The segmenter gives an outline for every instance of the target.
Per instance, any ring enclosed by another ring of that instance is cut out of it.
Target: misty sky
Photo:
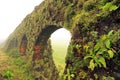
[[[53,33],[52,33],[51,37],[52,41],[52,45],[56,45],[56,44],[60,46],[62,45],[62,47],[64,43],[64,47],[67,47],[71,38],[71,33],[67,30],[63,28],[57,30]]]
[[[13,32],[14,30],[21,22],[25,17],[25,16],[33,11],[34,7],[40,4],[43,0],[0,0],[0,40],[5,40],[9,35],[9,34]]]
[[[43,0],[0,0],[0,42],[6,39],[7,39],[7,38],[15,29],[22,21],[26,16],[27,15],[33,11],[35,6],[39,5],[42,1],[45,1]],[[60,29],[54,33],[53,34],[52,38],[54,43],[52,44],[62,42],[64,42],[62,43],[67,45],[71,36],[70,37],[70,32],[64,29]]]

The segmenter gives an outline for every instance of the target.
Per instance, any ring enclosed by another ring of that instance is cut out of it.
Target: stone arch
[[[38,36],[38,37],[35,42],[34,49],[34,58],[32,59],[35,59],[35,53],[37,55],[36,59],[39,59],[41,57],[42,59],[43,55],[42,53],[44,52],[44,51],[46,47],[45,44],[46,46],[51,34],[55,31],[60,28],[63,28],[61,27],[57,27],[54,25],[50,25],[48,26],[44,29],[42,31]],[[38,57],[38,55],[39,55],[39,56]]]
[[[34,47],[33,62],[34,60],[34,71],[36,72],[35,77],[36,79],[40,79],[42,80],[41,74],[40,76],[39,74],[42,73],[42,75],[48,79],[49,80],[55,80],[53,79],[57,80],[58,76],[57,77],[58,73],[58,72],[54,62],[52,53],[51,40],[49,39],[52,33],[56,31],[57,29],[64,28],[62,27],[58,27],[54,25],[50,25],[46,26],[46,28],[42,30],[42,31],[38,36],[35,42]],[[44,64],[39,63],[41,62]],[[49,69],[48,67],[49,65]],[[38,74],[36,73],[40,73]]]
[[[26,36],[25,34],[22,38],[20,46],[20,52],[24,54],[26,53],[26,50],[28,41]]]
[[[75,78],[71,80],[76,80],[83,79],[83,76],[85,77],[84,79],[86,80],[95,77],[94,74],[95,72],[101,80],[102,76],[107,76],[105,75],[111,76],[111,72],[106,72],[108,71],[108,67],[103,72],[107,73],[107,74],[99,75],[99,73],[102,74],[101,69],[102,68],[98,68],[98,72],[91,71],[88,67],[89,63],[88,61],[87,65],[86,67],[86,62],[85,60],[85,65],[83,64],[84,62],[83,58],[87,55],[82,53],[84,53],[83,48],[87,45],[90,43],[94,43],[98,42],[92,38],[95,37],[96,39],[95,35],[97,35],[97,39],[103,35],[108,33],[111,30],[120,30],[119,20],[120,18],[120,8],[116,9],[118,10],[113,10],[106,14],[106,11],[100,9],[95,5],[99,5],[102,3],[98,1],[86,0],[81,2],[80,0],[53,0],[44,0],[44,2],[35,8],[35,10],[30,14],[26,16],[26,17],[18,27],[10,36],[4,48],[8,47],[12,50],[14,42],[12,39],[15,38],[22,40],[19,44],[24,43],[25,43],[27,48],[27,38],[29,42],[28,47],[28,51],[27,51],[30,64],[31,64],[32,59],[35,64],[33,65],[32,70],[34,66],[35,71],[35,75],[34,73],[31,73],[38,77],[34,80],[58,80],[55,77],[57,73],[54,66],[49,64],[54,64],[52,59],[51,56],[52,52],[51,51],[50,41],[49,38],[50,34],[56,30],[61,27],[54,26],[57,25],[64,26],[72,32],[72,37],[70,45],[68,49],[68,55],[66,59],[66,71],[65,71],[67,74],[67,70],[70,69],[70,74],[74,74]],[[88,6],[93,6],[96,8],[91,8],[94,10],[88,10],[86,9],[90,7]],[[115,2],[116,6],[119,6],[119,0],[115,0],[117,1]],[[21,39],[23,35],[25,35],[26,33],[26,38]],[[17,47],[15,47],[19,49],[21,45]],[[118,46],[120,45],[118,44],[114,43]],[[120,48],[116,47],[114,48],[118,49]],[[116,69],[119,71],[120,73],[120,69]],[[55,24],[53,25],[48,25],[50,24]],[[82,73],[85,74],[85,75],[82,75]],[[48,79],[43,79],[43,78],[47,78]],[[109,3],[113,3],[112,1]],[[99,16],[95,16],[98,15],[99,13]],[[111,62],[110,65],[112,65]],[[106,15],[101,15],[104,14]],[[44,26],[47,25],[49,26]],[[35,34],[38,33],[37,35]]]

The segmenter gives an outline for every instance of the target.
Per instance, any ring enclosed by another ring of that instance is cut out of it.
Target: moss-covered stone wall
[[[119,36],[120,26],[120,1],[118,0],[45,0],[40,5],[36,6],[33,12],[27,15],[24,19],[15,30],[8,38],[4,47],[5,50],[8,51],[12,52],[13,50],[19,52],[24,53],[27,59],[28,59],[27,64],[32,67],[32,74],[34,75],[35,79],[36,80],[57,80],[58,78],[58,71],[57,71],[53,60],[51,47],[49,38],[52,33],[56,30],[63,27],[70,31],[72,35],[71,42],[69,46],[68,51],[66,58],[66,66],[64,74],[65,74],[66,78],[66,79],[77,80],[96,80],[101,79],[99,80],[105,79],[110,80],[107,78],[115,79],[111,77],[120,77],[115,75],[116,74],[120,75],[119,63],[120,59],[117,57],[120,56],[120,50],[118,49],[120,45],[119,42],[120,34]],[[99,51],[102,50],[99,55],[97,52]],[[99,42],[104,45],[98,45]],[[26,44],[23,47],[22,44]],[[95,47],[97,44],[97,48]],[[110,34],[110,36],[107,35]],[[105,36],[105,38],[102,37]],[[110,38],[113,37],[112,39]],[[87,58],[85,57],[88,56]]]

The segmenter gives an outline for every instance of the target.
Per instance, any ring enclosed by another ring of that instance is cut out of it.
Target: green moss
[[[50,43],[42,45],[45,49],[42,52],[43,56],[41,60],[37,62],[34,62],[33,59],[34,52],[34,48],[33,48],[38,38],[40,33],[50,25],[53,25],[57,27],[63,27],[67,29],[72,32],[72,40],[74,41],[76,38],[80,40],[77,44],[75,44],[71,42],[68,49],[68,53],[66,59],[66,68],[70,69],[70,73],[75,75],[78,79],[81,78],[86,78],[86,79],[90,78],[90,73],[82,69],[89,65],[90,59],[86,60],[85,60],[81,57],[85,56],[85,51],[87,51],[87,49],[82,49],[87,45],[91,46],[91,49],[95,47],[92,47],[95,45],[97,41],[99,41],[100,36],[105,34],[111,30],[114,29],[119,29],[119,24],[118,26],[120,16],[119,13],[120,13],[118,10],[120,6],[119,1],[120,0],[45,0],[42,4],[38,5],[33,12],[26,16],[26,17],[20,24],[16,29],[8,38],[4,47],[5,49],[14,54],[14,57],[18,57],[17,52],[18,54],[23,35],[26,35],[28,40],[27,50],[26,57],[28,60],[27,62],[30,69],[35,71],[35,76],[40,78],[41,76],[44,77],[45,75],[50,79],[54,79],[53,76],[58,75],[57,71],[55,68],[54,63],[52,59],[52,53],[48,54],[49,51],[50,53],[50,47],[45,47],[47,46],[45,45],[50,46]],[[40,68],[41,66],[43,70],[42,72],[38,72],[33,69]],[[115,57],[114,62],[119,63],[119,57]],[[106,42],[107,46],[103,45],[108,48],[109,44],[109,41]],[[15,46],[16,42],[15,39],[17,39],[17,46]],[[112,38],[111,42],[115,40],[115,38]],[[119,65],[117,65],[116,69],[118,69]],[[112,44],[116,45],[116,42]],[[83,46],[81,47],[77,46],[79,45]],[[78,49],[75,52],[74,49]],[[99,74],[96,71],[95,74]],[[32,62],[36,64],[33,65]],[[46,74],[48,73],[51,73],[47,75]],[[75,79],[75,77],[73,78],[70,79]],[[106,26],[108,26],[107,30]],[[41,43],[38,44],[42,44],[42,41]],[[92,59],[91,64],[93,61]],[[98,35],[95,34],[98,33]],[[120,52],[119,49],[118,52]],[[117,56],[119,55],[118,53]]]

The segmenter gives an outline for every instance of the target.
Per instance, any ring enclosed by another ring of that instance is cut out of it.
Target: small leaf
[[[84,59],[93,58],[92,56],[85,56]]]
[[[94,70],[95,65],[93,60],[94,59],[90,60],[89,67],[91,70]]]
[[[105,6],[102,7],[103,12],[104,11],[108,11],[112,4],[113,3],[108,2],[110,3],[106,3]]]
[[[108,34],[108,36],[111,36],[112,35],[114,30],[111,30]]]
[[[82,46],[77,44],[76,47],[76,49],[78,49]]]
[[[94,56],[94,62],[96,63],[95,68],[98,64],[99,66],[99,58],[96,56]]]
[[[112,50],[108,50],[107,52],[108,52],[110,58],[113,58],[114,54]]]
[[[97,43],[94,48],[94,52],[98,51],[100,47],[100,43]]]
[[[92,49],[89,50],[90,54],[91,55],[95,54],[94,53]]]
[[[102,54],[108,49],[102,48],[96,53],[98,54]]]
[[[110,8],[110,11],[113,11],[117,9],[118,7],[116,5],[112,5]]]
[[[102,35],[101,38],[103,41],[106,40],[107,36],[106,35]]]
[[[98,64],[101,69],[102,65],[101,62],[100,64],[99,62]]]
[[[104,66],[102,67],[106,68],[106,63],[104,57],[100,57],[99,60],[99,62]]]
[[[109,50],[111,46],[110,44],[110,40],[108,38],[105,43],[106,46]]]

